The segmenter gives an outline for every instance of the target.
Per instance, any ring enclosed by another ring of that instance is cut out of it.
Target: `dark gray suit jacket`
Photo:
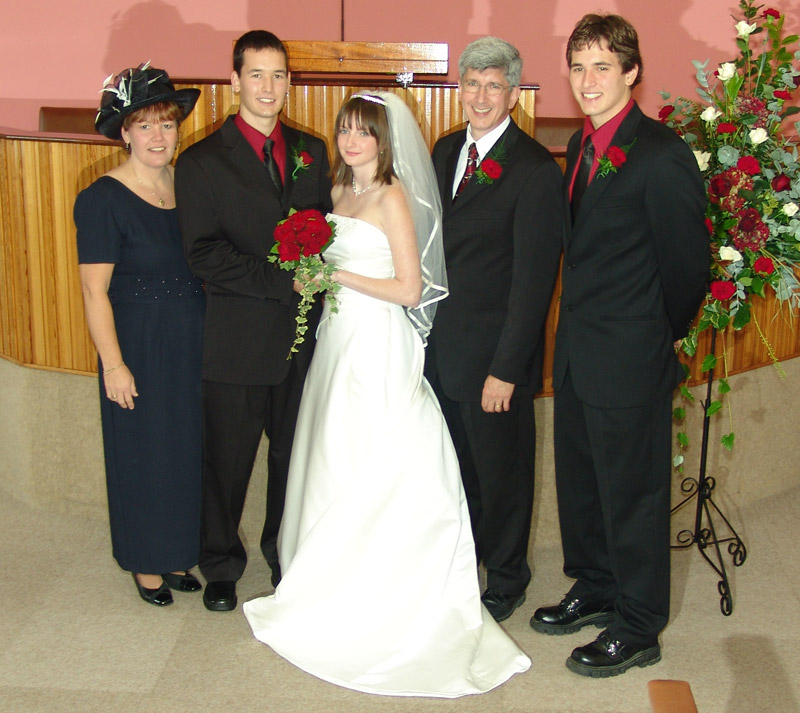
[[[331,209],[328,157],[324,141],[282,124],[287,150],[286,180],[282,196],[269,180],[265,167],[230,116],[219,130],[182,152],[176,166],[176,199],[186,255],[192,271],[206,282],[207,298],[204,345],[203,376],[206,380],[245,385],[270,385],[282,382],[289,370],[287,356],[294,337],[297,296],[293,291],[292,274],[267,261],[276,224],[287,216],[289,208],[318,208],[324,213]],[[295,182],[291,177],[291,149],[301,141],[313,160],[307,172],[300,172]],[[306,368],[313,350],[314,314],[310,314],[310,327],[299,353],[292,356],[302,371]]]
[[[554,361],[554,388],[559,389],[569,368],[577,396],[583,401],[597,407],[619,408],[649,405],[669,394],[683,377],[673,346],[674,341],[685,336],[706,292],[709,275],[709,236],[704,224],[706,192],[696,161],[688,146],[668,127],[647,117],[635,105],[622,122],[610,145],[623,147],[636,140],[619,170],[604,177],[595,176],[585,192],[573,225],[567,216],[560,311]],[[577,132],[569,142],[564,187],[564,200],[580,152],[581,132]]]
[[[543,354],[543,331],[561,253],[563,222],[561,171],[547,150],[524,132],[512,121],[489,155],[502,144],[506,158],[500,161],[503,173],[490,184],[480,184],[474,176],[454,203],[451,196],[457,158],[466,138],[466,129],[438,139],[433,151],[433,161],[442,197],[445,256],[450,296],[439,304],[431,335],[426,373],[432,382],[437,376],[446,395],[454,401],[480,401],[485,378],[490,374],[506,382],[514,383],[520,392],[532,392],[540,388]]]

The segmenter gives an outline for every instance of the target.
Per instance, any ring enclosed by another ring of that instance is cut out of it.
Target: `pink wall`
[[[80,3],[66,3],[61,0],[4,0],[0,20],[0,129],[35,130],[40,104],[96,106],[101,81],[109,74],[148,59],[174,76],[216,78],[229,77],[231,42],[246,29],[264,27],[289,40],[314,39],[380,41],[443,41],[450,44],[451,80],[456,80],[457,55],[472,38],[485,34],[501,36],[519,47],[525,60],[523,82],[541,84],[536,111],[541,116],[569,116],[577,113],[567,85],[563,46],[574,24],[582,14],[602,8],[626,16],[639,30],[644,62],[644,81],[635,94],[647,113],[655,114],[661,103],[658,92],[662,87],[675,94],[694,94],[692,59],[723,61],[735,53],[732,13],[738,8],[734,0],[602,0],[530,0],[283,0],[171,0],[84,0]],[[800,29],[800,0],[774,0],[774,6],[790,15],[787,28]],[[343,38],[341,6],[345,6]]]

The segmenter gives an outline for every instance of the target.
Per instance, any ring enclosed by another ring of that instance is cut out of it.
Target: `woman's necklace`
[[[355,177],[353,175],[352,180],[352,189],[355,196],[359,196],[368,191],[373,187],[374,181],[364,188],[357,190]]]
[[[159,206],[163,208],[165,205],[165,201],[163,197],[152,188],[144,184],[144,183],[139,177],[134,166],[131,165],[134,175],[137,181],[145,190],[149,190],[152,194],[158,201]]]

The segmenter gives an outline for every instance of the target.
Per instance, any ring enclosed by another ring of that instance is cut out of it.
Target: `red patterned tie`
[[[478,159],[478,153],[476,143],[471,143],[468,149],[468,154],[467,163],[464,175],[457,189],[455,197],[459,196],[476,170]]]

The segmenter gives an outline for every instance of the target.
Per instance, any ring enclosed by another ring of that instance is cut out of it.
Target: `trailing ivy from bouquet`
[[[764,9],[750,0],[739,0],[742,19],[734,18],[739,57],[710,70],[706,62],[692,61],[696,71],[698,101],[679,97],[671,102],[669,93],[661,92],[664,104],[658,118],[681,134],[694,153],[707,187],[709,199],[706,214],[711,246],[711,281],[698,323],[683,343],[683,349],[690,357],[696,352],[698,334],[711,326],[722,332],[729,326],[738,331],[753,320],[771,356],[775,357],[750,309],[753,296],[764,298],[769,288],[781,303],[794,308],[800,306],[800,286],[796,270],[800,261],[800,166],[797,147],[782,131],[786,119],[800,110],[789,102],[800,97],[800,54],[797,35],[783,36],[784,16],[773,8]],[[703,361],[704,372],[716,366],[716,357],[709,354]],[[722,438],[723,446],[733,448],[732,432]],[[715,400],[708,409],[709,414],[720,409],[721,403]],[[729,390],[726,379],[721,379],[719,393]]]
[[[287,218],[279,222],[272,233],[275,239],[267,259],[279,265],[280,269],[294,272],[294,279],[301,284],[300,301],[295,319],[296,323],[295,338],[287,358],[298,352],[298,346],[304,341],[308,326],[307,314],[313,304],[315,294],[326,291],[325,297],[329,302],[331,312],[338,312],[338,306],[335,295],[342,285],[333,281],[332,276],[336,270],[335,266],[322,260],[322,254],[335,239],[335,224],[326,220],[324,216],[316,209],[297,210],[292,207]]]

